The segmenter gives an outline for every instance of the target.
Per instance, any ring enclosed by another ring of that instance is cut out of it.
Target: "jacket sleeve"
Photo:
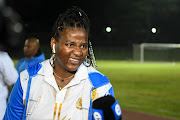
[[[20,80],[20,79],[19,77],[12,91],[9,99],[8,102],[5,115],[3,120],[22,120],[24,108],[23,101],[23,92]]]
[[[115,97],[113,88],[111,84],[112,83],[108,83],[108,84],[102,86],[92,90],[92,99],[93,101],[98,98],[105,96],[110,95],[114,97]]]
[[[108,95],[112,95],[114,98],[114,91],[112,85],[109,80],[108,77],[103,75],[103,74],[97,72],[93,72],[88,74],[91,82],[93,86],[92,95],[92,100],[96,99],[100,97],[102,97]]]
[[[109,85],[112,87],[109,88],[108,93],[114,97],[115,97],[114,92],[114,90],[111,84]]]
[[[19,60],[16,66],[16,69],[19,73],[18,69],[19,71],[20,61],[21,60]]]
[[[4,59],[2,61],[3,64],[1,64],[2,69],[3,73],[3,78],[4,82],[8,85],[13,85],[16,81],[18,77],[18,73],[14,66],[14,64],[12,60],[8,54],[7,53],[0,59]]]

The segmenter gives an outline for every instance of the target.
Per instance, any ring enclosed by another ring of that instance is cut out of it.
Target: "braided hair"
[[[90,30],[89,27],[90,29],[90,23],[89,19],[87,15],[83,10],[79,8],[74,6],[75,7],[73,7],[69,9],[65,12],[61,14],[60,14],[53,27],[52,34],[52,35],[57,41],[57,37],[58,39],[60,32],[64,29],[62,28],[69,27],[74,27],[81,28],[85,29],[88,34],[89,34]]]
[[[86,13],[81,9],[79,7],[73,6],[73,7],[64,12],[65,13],[60,14],[55,23],[52,30],[52,36],[57,42],[59,35],[60,37],[60,33],[64,28],[68,27],[72,27],[81,28],[85,29],[88,34],[89,34],[90,30],[90,22],[88,17]],[[87,62],[88,64],[89,65],[85,64],[87,67],[92,66],[96,69],[97,69],[97,67],[93,51],[91,42],[88,39],[88,54],[85,60],[86,64]]]

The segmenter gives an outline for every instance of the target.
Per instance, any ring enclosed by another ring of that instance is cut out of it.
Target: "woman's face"
[[[64,70],[71,72],[76,71],[78,68],[82,63],[88,52],[88,35],[84,28],[76,28],[68,27],[66,28],[65,28],[61,31],[60,36],[56,42],[55,46],[56,52],[56,57],[55,66],[56,68],[56,64],[57,65]]]

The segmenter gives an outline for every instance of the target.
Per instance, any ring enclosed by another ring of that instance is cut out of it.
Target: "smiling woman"
[[[80,28],[76,28],[66,27],[68,28],[64,28],[60,35],[60,36],[56,41],[55,38],[53,38],[51,40],[51,47],[55,46],[56,55],[54,71],[56,72],[59,71],[59,73],[62,77],[68,77],[63,75],[75,74],[74,73],[80,65],[84,60],[87,55],[88,51],[88,34],[84,29]],[[62,72],[61,74],[60,72],[61,70]]]
[[[28,119],[32,120],[39,119],[47,119],[60,120],[64,119],[79,120],[89,120],[103,118],[103,114],[94,111],[92,107],[93,101],[97,99],[111,94],[114,98],[114,92],[112,86],[107,77],[100,73],[97,69],[91,44],[88,39],[90,23],[88,17],[84,11],[77,7],[72,7],[59,16],[53,27],[53,34],[51,40],[51,48],[53,53],[50,59],[38,64],[33,65],[26,70],[22,72],[13,90],[10,98],[8,104],[6,112],[4,119]],[[110,111],[116,111],[109,118],[114,119],[121,119],[121,112],[115,115],[117,110],[115,108],[117,101],[115,105],[110,106]]]

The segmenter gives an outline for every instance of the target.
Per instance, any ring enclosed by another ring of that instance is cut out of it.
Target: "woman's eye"
[[[87,48],[87,45],[82,45],[81,48]]]
[[[72,44],[66,44],[68,47],[72,47],[74,45]]]

